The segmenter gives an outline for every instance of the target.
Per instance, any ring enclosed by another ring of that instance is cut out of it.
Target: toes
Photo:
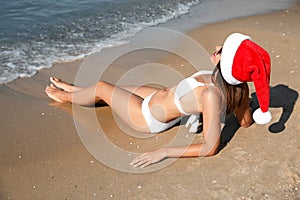
[[[53,82],[55,81],[55,77],[50,77],[50,81]]]
[[[45,92],[47,95],[52,93],[53,89],[49,86],[48,85],[45,89]]]
[[[55,77],[50,77],[50,80],[53,84],[53,82],[57,82],[61,80]]]
[[[50,85],[51,88],[56,89],[55,85],[52,83]]]
[[[52,88],[49,86],[47,86],[45,90],[50,90]]]
[[[53,91],[54,88],[50,86],[47,86],[45,90],[46,92],[50,92]]]
[[[50,93],[56,90],[57,89],[53,83],[50,84],[50,85],[45,88],[45,92],[49,92],[47,93],[51,92]]]

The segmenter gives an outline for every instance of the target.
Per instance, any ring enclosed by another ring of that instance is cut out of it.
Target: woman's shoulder
[[[222,95],[221,95],[219,90],[216,86],[210,87],[211,86],[202,88],[201,94],[201,98],[200,98],[203,104],[214,104],[218,103],[218,104],[222,102]]]

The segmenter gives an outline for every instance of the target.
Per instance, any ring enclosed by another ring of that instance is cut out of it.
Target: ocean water
[[[9,82],[19,77],[30,76],[34,75],[39,69],[50,67],[56,62],[66,62],[81,58],[94,52],[100,51],[104,48],[117,46],[127,43],[128,39],[144,28],[150,26],[155,26],[161,24],[171,23],[177,20],[182,20],[183,24],[197,23],[201,22],[206,23],[222,20],[226,18],[235,17],[251,14],[255,14],[259,10],[264,11],[272,9],[277,2],[281,2],[276,8],[282,7],[282,1],[278,1],[264,0],[268,2],[263,6],[257,4],[265,1],[254,0],[253,4],[259,5],[253,8],[245,8],[245,11],[237,12],[231,12],[237,9],[230,6],[225,10],[229,12],[218,18],[214,12],[217,6],[225,2],[230,2],[247,3],[247,0],[145,0],[46,0],[0,0],[0,84]]]
[[[128,38],[146,26],[154,26],[184,14],[188,12],[190,7],[200,3],[200,0],[95,0],[0,0],[1,5],[0,12],[0,41],[1,45],[0,54],[0,83],[9,82],[19,77],[30,76],[34,74],[40,69],[47,67],[51,67],[54,62],[60,62],[71,61],[107,47],[117,46],[126,43]]]

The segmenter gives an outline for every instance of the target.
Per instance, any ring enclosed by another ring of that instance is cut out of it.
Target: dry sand
[[[274,13],[231,20],[206,26],[193,31],[189,34],[210,52],[214,51],[215,45],[222,44],[225,37],[232,32],[241,32],[249,35],[271,53],[272,65],[271,85],[275,92],[271,101],[272,122],[267,125],[253,125],[249,128],[245,129],[240,128],[229,143],[218,155],[207,158],[190,158],[178,159],[173,163],[157,171],[138,174],[119,171],[103,164],[93,157],[87,150],[80,139],[73,120],[74,109],[80,109],[78,119],[86,131],[95,131],[88,118],[85,118],[85,111],[95,110],[92,108],[74,108],[70,105],[63,105],[55,104],[43,93],[44,87],[49,83],[49,75],[56,75],[72,82],[82,61],[62,64],[58,64],[50,69],[40,71],[37,75],[30,78],[22,78],[0,87],[1,126],[0,157],[0,199],[136,199],[300,199],[300,135],[299,130],[300,110],[298,100],[295,104],[293,112],[285,124],[286,129],[274,135],[268,129],[271,124],[278,121],[282,114],[284,103],[293,101],[292,96],[288,96],[294,91],[300,91],[299,77],[300,71],[300,25],[300,10],[298,5],[294,8]],[[170,130],[147,139],[136,138],[132,135],[128,135],[115,124],[110,108],[106,107],[97,107],[96,112],[99,122],[107,137],[117,146],[128,151],[139,152],[155,149],[165,144],[173,138],[178,131],[179,127]],[[170,65],[183,74],[188,75],[194,72],[192,67],[184,61],[161,52],[147,50],[133,54],[113,64],[105,77],[109,81],[114,82],[131,66],[136,66],[144,61],[151,62],[163,56],[162,64]],[[287,86],[283,93],[278,93],[277,86],[281,84]],[[106,155],[113,159],[114,155],[107,151]],[[196,141],[201,140],[201,134],[195,136]],[[146,74],[142,77],[146,79],[154,75]]]

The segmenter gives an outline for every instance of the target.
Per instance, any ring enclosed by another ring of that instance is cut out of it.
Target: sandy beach
[[[299,78],[300,70],[300,25],[300,5],[277,12],[229,20],[205,26],[192,31],[187,34],[204,47],[207,52],[213,52],[216,45],[221,45],[231,32],[240,32],[249,35],[269,52],[272,60],[271,83],[271,97],[270,110],[274,118],[267,126],[254,124],[246,129],[240,128],[235,132],[227,145],[216,156],[205,158],[187,158],[167,161],[149,168],[151,172],[144,173],[131,167],[129,163],[135,154],[155,149],[172,142],[175,137],[182,138],[178,143],[201,141],[201,134],[186,134],[180,125],[157,135],[137,137],[138,133],[132,131],[119,121],[108,107],[84,108],[67,104],[54,103],[43,91],[49,83],[49,77],[53,75],[63,78],[66,82],[75,82],[89,85],[102,73],[101,79],[115,83],[121,80],[130,83],[141,79],[148,83],[154,77],[165,77],[169,72],[138,73],[139,77],[124,76],[132,67],[147,63],[158,63],[178,71],[176,77],[164,83],[166,85],[172,84],[183,76],[191,75],[197,68],[177,56],[165,52],[146,49],[127,54],[111,63],[110,67],[89,76],[77,71],[83,67],[97,64],[88,70],[92,70],[108,61],[100,59],[106,55],[112,55],[111,51],[121,51],[123,47],[118,50],[112,49],[91,56],[89,60],[80,60],[70,63],[59,63],[51,68],[42,70],[31,78],[22,78],[0,86],[0,108],[2,113],[0,117],[0,200],[9,199],[25,200],[40,199],[131,199],[240,199],[268,199],[281,200],[300,199],[300,106],[297,97],[300,90]],[[89,149],[84,145],[82,133],[90,134],[92,138],[106,138],[113,146],[128,152],[126,157],[105,149],[104,144],[95,144]],[[100,150],[98,156],[104,155],[101,162],[90,152]],[[99,124],[95,125],[90,118],[91,114],[96,116]],[[211,68],[210,64],[203,53],[203,64]],[[76,77],[84,77],[84,81],[76,80]],[[255,92],[252,84],[250,84],[251,93]],[[193,51],[186,54],[193,55]]]

